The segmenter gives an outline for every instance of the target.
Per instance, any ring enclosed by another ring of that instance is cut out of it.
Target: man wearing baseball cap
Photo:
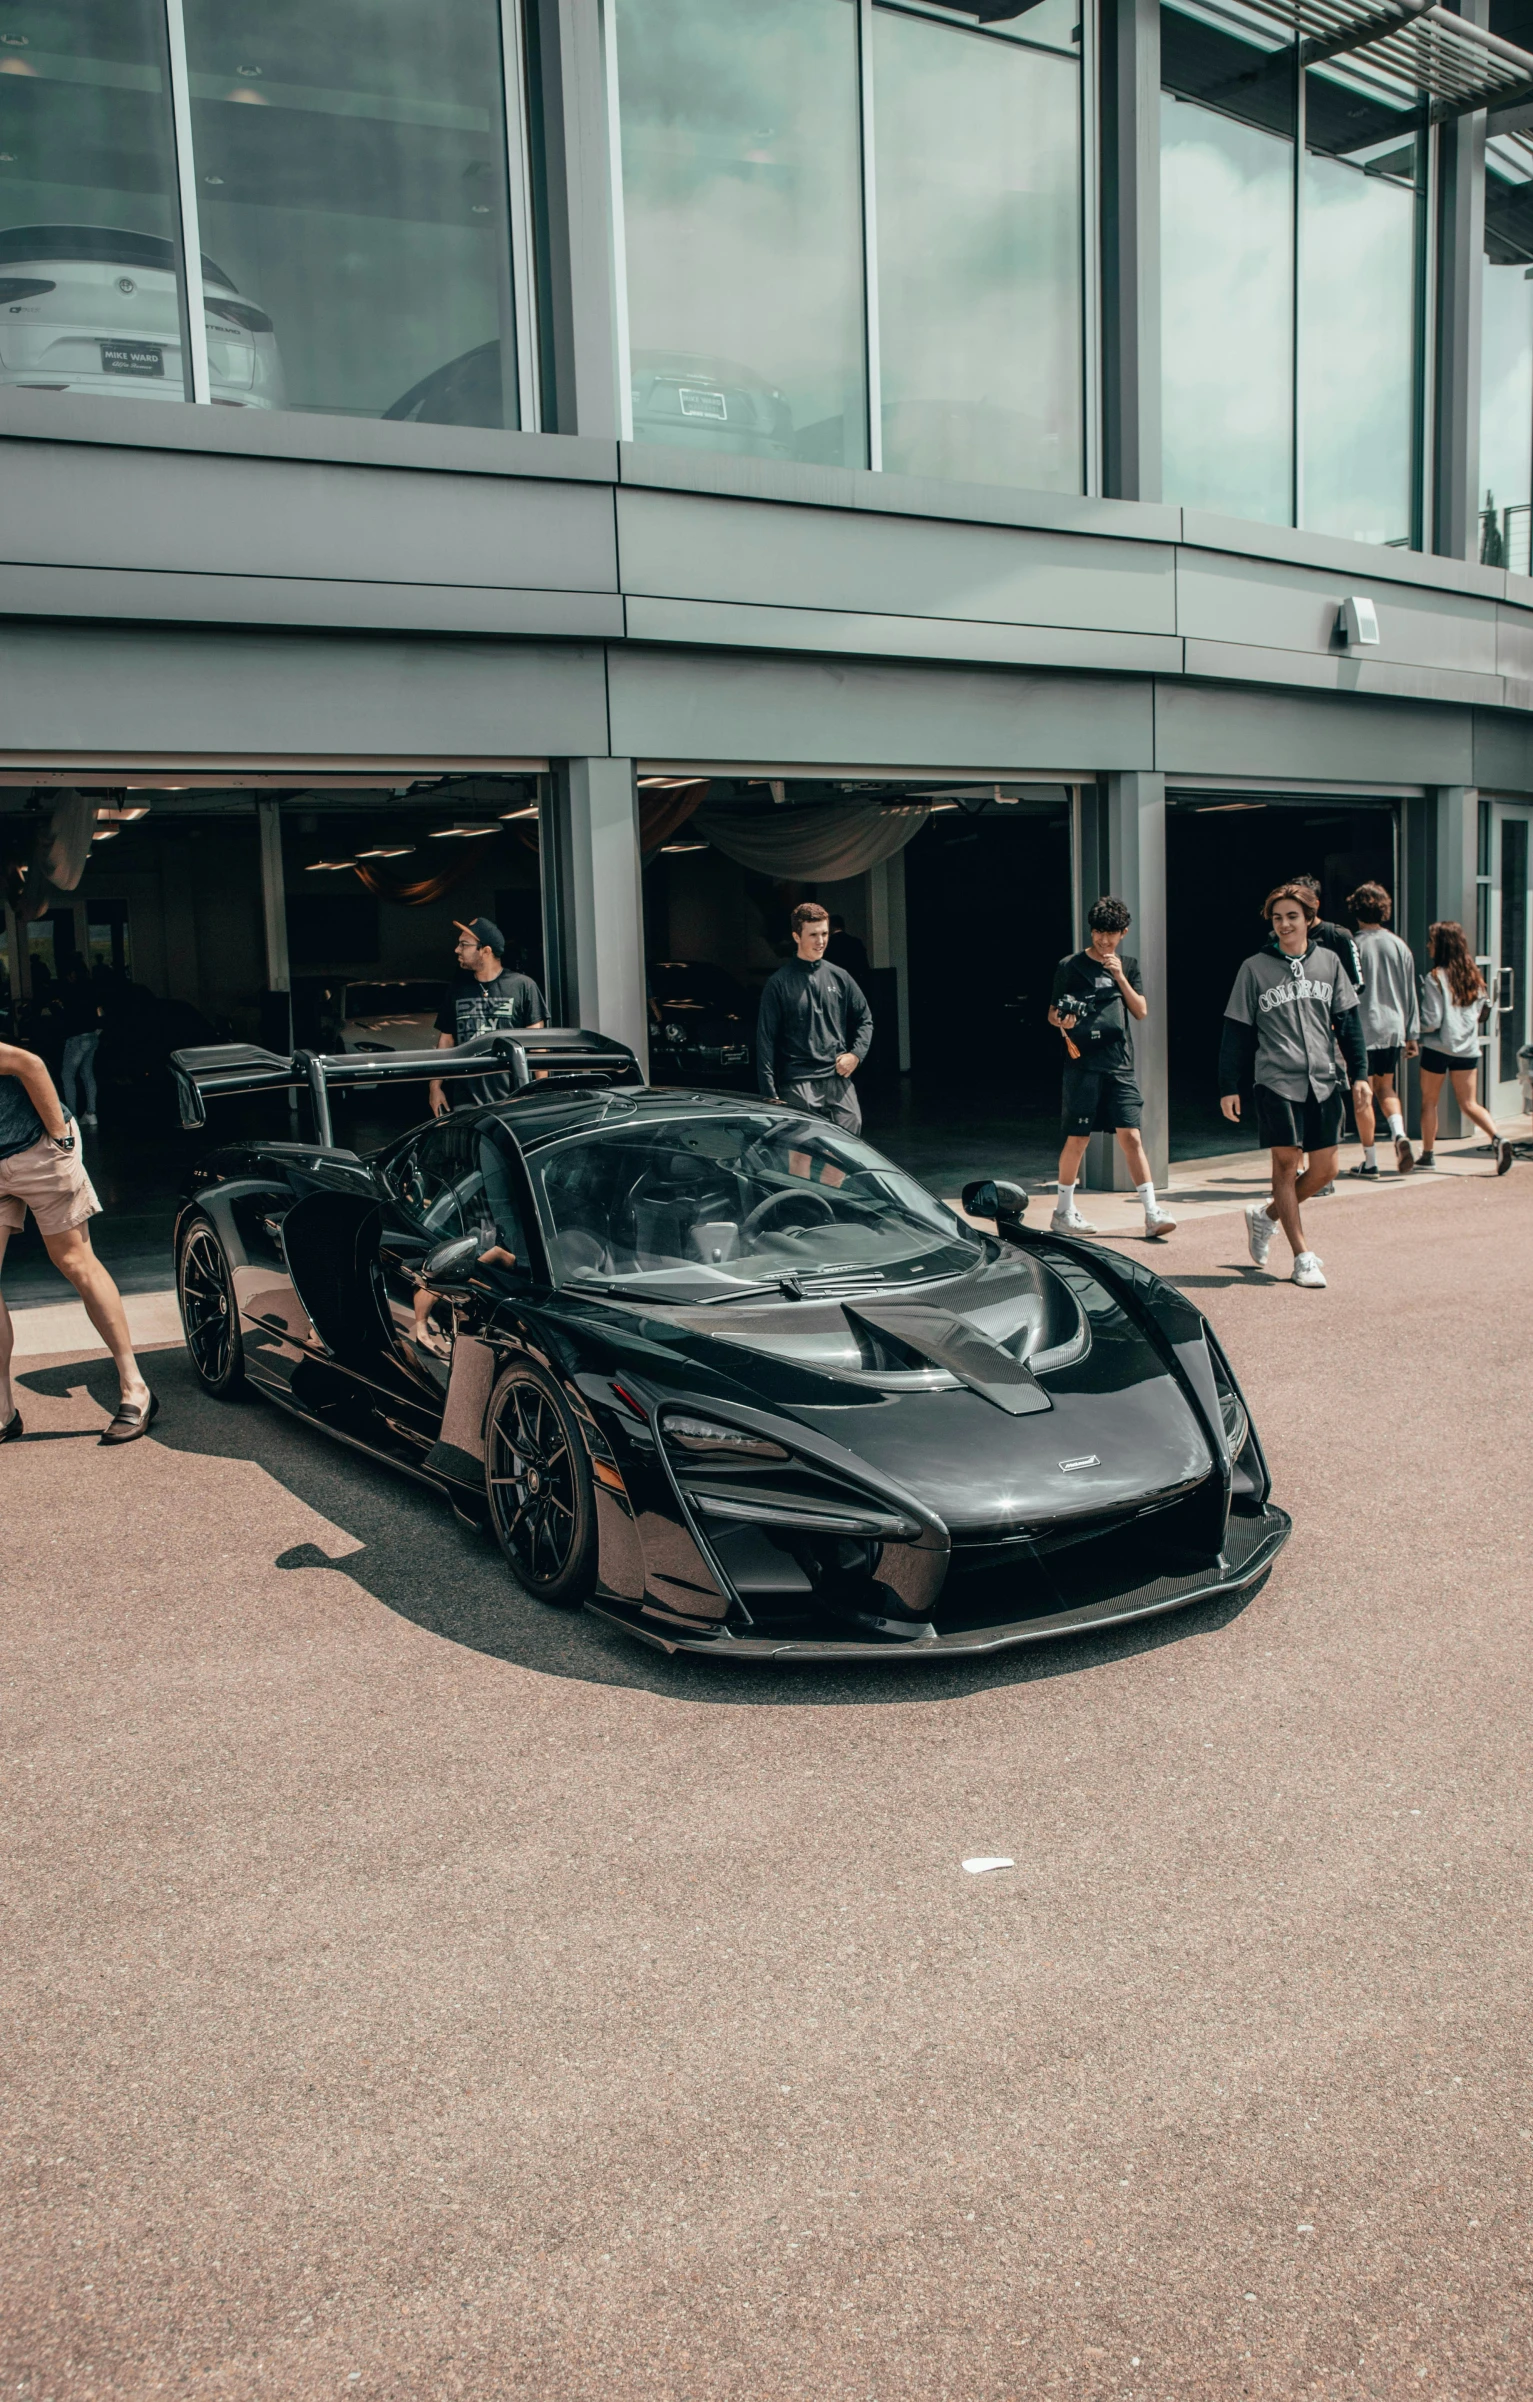
[[[458,935],[455,952],[459,973],[451,982],[442,1010],[435,1021],[440,1049],[456,1047],[486,1032],[541,1028],[547,1020],[544,999],[532,978],[503,968],[505,941],[500,928],[484,916],[466,923],[455,921]],[[509,1099],[515,1087],[508,1073],[493,1073],[483,1077],[454,1079],[454,1101],[449,1103],[443,1081],[434,1078],[429,1085],[429,1104],[434,1115],[442,1115],[453,1105],[486,1105]]]

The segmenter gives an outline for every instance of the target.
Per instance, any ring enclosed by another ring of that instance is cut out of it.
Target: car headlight
[[[663,1429],[666,1441],[692,1456],[783,1462],[791,1456],[787,1449],[765,1437],[741,1428],[690,1417],[670,1416],[665,1419]]]

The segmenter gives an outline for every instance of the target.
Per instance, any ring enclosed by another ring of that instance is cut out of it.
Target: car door
[[[477,1232],[486,1219],[476,1122],[451,1114],[413,1136],[390,1161],[383,1177],[384,1207],[380,1246],[383,1291],[398,1353],[413,1375],[441,1404],[450,1376],[456,1322],[450,1302],[431,1293],[420,1281],[420,1271],[431,1253],[464,1234]]]

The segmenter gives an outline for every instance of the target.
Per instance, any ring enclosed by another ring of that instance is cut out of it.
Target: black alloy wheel
[[[244,1385],[245,1365],[232,1279],[224,1249],[213,1226],[206,1219],[192,1219],[182,1238],[178,1263],[178,1296],[186,1344],[199,1379],[206,1390],[218,1398],[232,1398]]]
[[[568,1405],[551,1380],[530,1363],[514,1363],[505,1370],[493,1390],[487,1417],[485,1454],[487,1498],[496,1536],[520,1583],[531,1596],[554,1607],[579,1608],[595,1586],[597,1545],[593,1486],[585,1447]]]

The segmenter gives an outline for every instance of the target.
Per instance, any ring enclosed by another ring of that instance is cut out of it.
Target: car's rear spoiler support
[[[334,1148],[330,1095],[334,1088],[508,1073],[518,1089],[545,1082],[641,1084],[645,1081],[633,1052],[616,1040],[583,1029],[545,1028],[516,1034],[489,1033],[458,1047],[417,1051],[350,1051],[327,1054],[298,1049],[287,1057],[249,1044],[228,1044],[181,1050],[170,1054],[183,1127],[193,1132],[206,1126],[206,1100],[220,1095],[307,1090],[312,1103],[317,1141],[325,1148]]]

